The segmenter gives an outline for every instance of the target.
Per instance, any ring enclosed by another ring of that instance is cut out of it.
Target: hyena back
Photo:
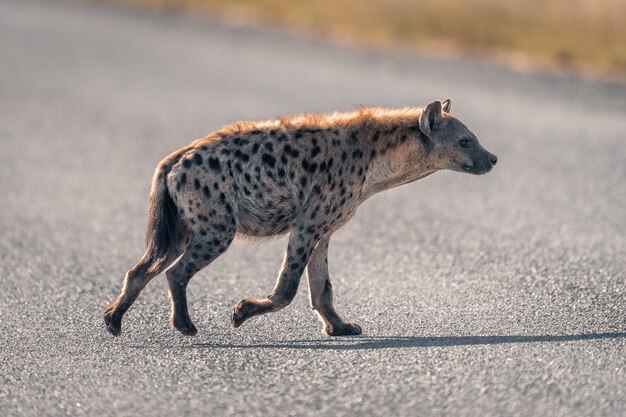
[[[122,317],[148,282],[180,258],[166,273],[171,301],[171,326],[188,335],[194,335],[197,331],[189,316],[186,298],[186,287],[192,276],[226,251],[236,235],[259,237],[289,234],[287,250],[273,291],[265,299],[245,298],[236,305],[231,316],[232,326],[237,327],[250,317],[282,309],[294,299],[302,273],[306,268],[312,306],[323,322],[325,332],[330,335],[361,334],[361,327],[342,319],[335,309],[327,262],[327,252],[331,235],[348,221],[362,202],[375,193],[417,180],[443,169],[480,174],[489,172],[498,159],[481,147],[475,135],[450,113],[450,99],[431,103],[425,108],[393,110],[379,109],[361,109],[354,112],[323,115],[305,115],[271,121],[237,123],[198,140],[166,157],[157,167],[151,189],[147,233],[147,250],[140,262],[127,272],[120,295],[109,305],[104,315],[105,324],[112,334],[120,335]]]

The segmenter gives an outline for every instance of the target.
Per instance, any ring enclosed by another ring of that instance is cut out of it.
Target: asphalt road
[[[358,50],[200,18],[67,3],[0,0],[0,336],[0,413],[5,416],[83,415],[342,416],[510,415],[521,416],[626,416],[626,86],[543,74],[524,74],[469,60],[427,58],[406,53]],[[363,336],[333,339],[321,336],[321,325],[309,307],[306,284],[288,310],[251,320],[235,331],[228,322],[232,306],[245,295],[262,296],[272,289],[285,241],[235,246],[190,282],[190,311],[200,333],[191,339],[169,329],[166,281],[155,278],[125,318],[122,337],[114,339],[104,328],[100,313],[118,291],[125,271],[141,257],[148,192],[153,168],[163,156],[229,121],[308,111],[347,110],[359,105],[414,106],[452,96],[454,113],[477,133],[483,144],[501,159],[493,172],[481,177],[445,172],[370,199],[331,243],[331,269],[338,308],[365,329]]]

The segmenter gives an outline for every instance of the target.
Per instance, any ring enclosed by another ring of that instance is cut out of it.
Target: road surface
[[[432,58],[407,53],[360,50],[204,18],[71,3],[0,0],[0,262],[1,298],[0,409],[5,416],[85,415],[330,416],[626,416],[626,85],[536,73],[522,74],[471,60]],[[321,325],[308,305],[308,289],[302,284],[295,302],[282,312],[253,319],[235,331],[228,322],[231,309],[243,296],[264,296],[273,287],[285,241],[236,246],[190,282],[190,311],[200,333],[191,339],[169,329],[165,278],[155,278],[126,316],[121,338],[112,338],[101,321],[102,310],[118,291],[125,271],[141,257],[149,184],[154,167],[163,156],[229,121],[244,118],[267,118],[289,112],[347,110],[359,105],[418,106],[446,96],[453,98],[453,112],[475,131],[486,148],[499,156],[498,167],[485,177],[445,172],[370,199],[331,243],[331,271],[339,310],[364,328],[363,336],[332,339],[320,335]]]

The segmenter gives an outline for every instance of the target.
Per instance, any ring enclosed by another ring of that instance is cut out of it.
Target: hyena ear
[[[419,123],[420,129],[425,135],[430,136],[437,128],[443,118],[443,112],[442,105],[441,101],[437,100],[428,105],[425,109],[420,116]]]
[[[451,100],[449,97],[448,99],[444,100],[442,104],[442,110],[447,113],[450,113],[451,109]]]

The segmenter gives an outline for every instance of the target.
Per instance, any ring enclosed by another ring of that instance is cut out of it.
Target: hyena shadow
[[[544,343],[583,341],[590,340],[619,339],[626,338],[626,332],[613,332],[611,333],[596,333],[565,335],[538,335],[534,336],[514,335],[474,336],[411,337],[393,336],[364,337],[360,336],[347,337],[339,341],[335,339],[297,340],[264,343],[238,344],[203,343],[193,344],[193,348],[256,349],[262,348],[273,349],[301,349],[324,350],[369,350],[382,349],[444,347],[482,345],[490,345],[545,342]]]

